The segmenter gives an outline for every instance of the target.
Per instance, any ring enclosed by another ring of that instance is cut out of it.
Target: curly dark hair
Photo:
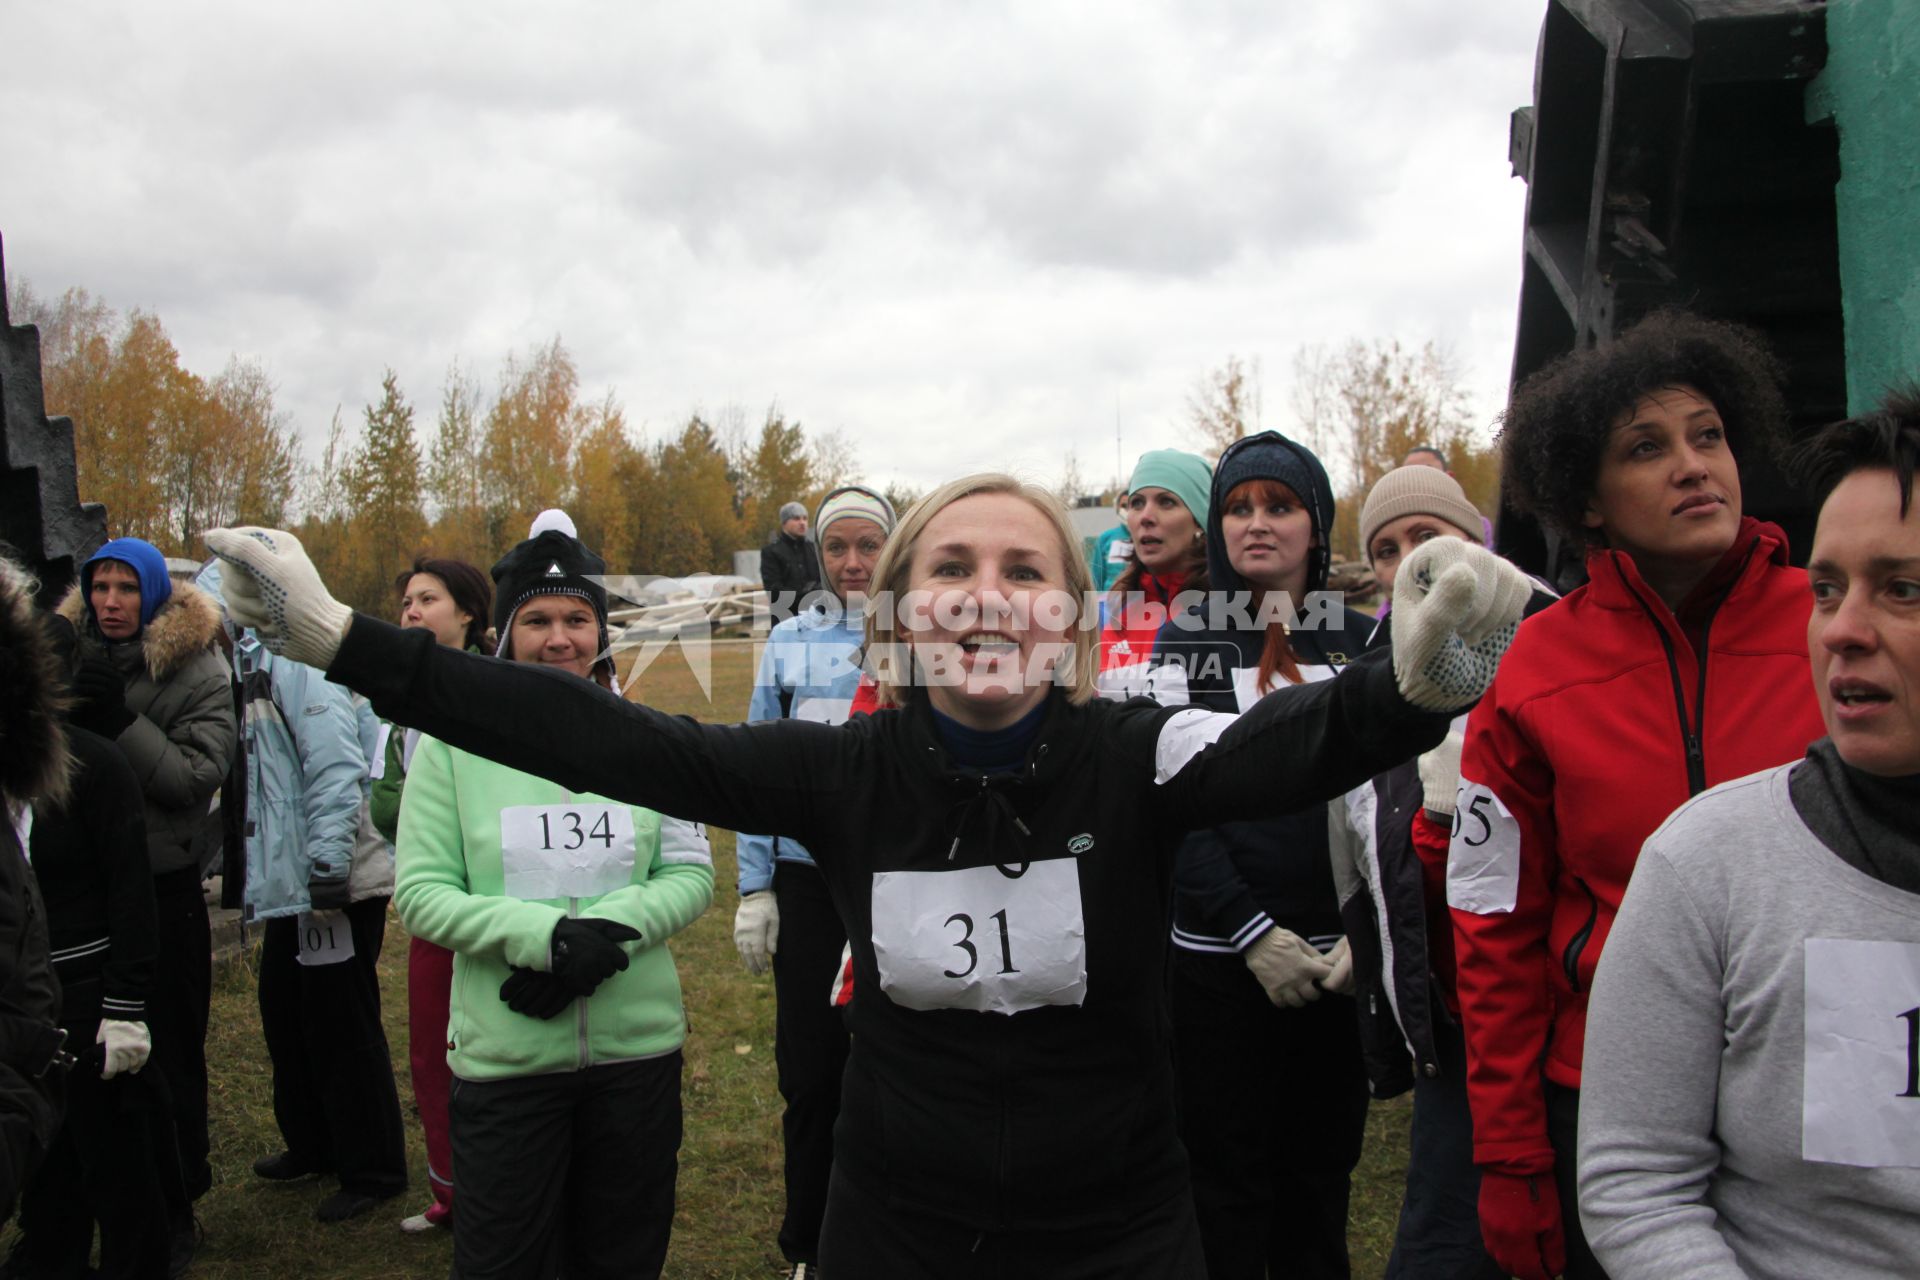
[[[1542,525],[1580,542],[1593,543],[1602,535],[1582,522],[1596,483],[1604,449],[1615,423],[1649,393],[1681,385],[1694,388],[1717,408],[1736,456],[1754,446],[1776,455],[1785,437],[1788,415],[1781,389],[1784,369],[1755,330],[1673,308],[1655,311],[1605,345],[1564,355],[1526,379],[1515,390],[1499,434],[1504,495],[1514,508],[1535,517]]]
[[[1878,410],[1825,427],[1809,440],[1794,454],[1794,467],[1824,503],[1841,480],[1860,470],[1891,470],[1901,494],[1901,516],[1904,520],[1913,504],[1914,476],[1920,465],[1920,380],[1889,389]]]

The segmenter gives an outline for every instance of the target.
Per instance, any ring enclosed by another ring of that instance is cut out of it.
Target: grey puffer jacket
[[[229,666],[214,644],[221,625],[219,608],[205,593],[186,583],[175,583],[172,595],[136,639],[116,643],[103,638],[78,588],[67,596],[58,610],[74,624],[84,646],[105,653],[127,679],[126,705],[136,718],[115,741],[131,765],[143,791],[150,863],[155,876],[194,865],[196,838],[210,819],[210,801],[225,777],[235,749],[237,729]]]

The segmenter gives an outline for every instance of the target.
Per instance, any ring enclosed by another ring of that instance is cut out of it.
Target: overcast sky
[[[581,3],[99,4],[8,5],[0,86],[0,222],[8,273],[46,296],[80,285],[110,305],[159,313],[191,369],[211,375],[235,352],[264,364],[313,452],[336,405],[354,422],[391,365],[428,431],[450,361],[493,378],[504,355],[559,336],[576,359],[590,400],[612,389],[646,439],[673,432],[691,409],[743,404],[756,421],[771,401],[813,430],[843,431],[874,482],[929,483],[993,465],[1052,480],[1071,449],[1090,482],[1114,473],[1116,415],[1126,469],[1142,449],[1195,443],[1178,424],[1196,379],[1234,353],[1263,364],[1266,426],[1289,427],[1287,375],[1300,345],[1355,336],[1450,343],[1486,421],[1503,400],[1517,294],[1524,187],[1506,164],[1507,115],[1530,98],[1538,0],[1369,0],[1348,4],[730,3],[631,6]]]

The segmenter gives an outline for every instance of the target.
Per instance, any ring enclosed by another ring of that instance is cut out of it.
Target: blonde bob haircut
[[[893,606],[868,610],[865,637],[868,654],[895,653],[912,642],[898,628],[898,604],[909,588],[909,577],[919,539],[933,518],[951,504],[971,496],[1001,494],[1019,498],[1045,517],[1057,536],[1068,589],[1075,601],[1076,619],[1066,638],[1071,648],[1070,660],[1057,664],[1051,676],[1072,703],[1085,703],[1096,695],[1099,660],[1098,629],[1086,615],[1086,603],[1092,599],[1092,576],[1063,504],[1048,490],[1003,473],[977,473],[948,482],[922,497],[908,509],[884,547],[873,574],[876,590],[890,598]],[[916,694],[911,662],[903,673],[895,663],[882,662],[875,665],[878,702],[883,707],[906,706]]]

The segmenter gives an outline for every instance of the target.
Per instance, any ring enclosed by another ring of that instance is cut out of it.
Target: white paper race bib
[[[297,962],[303,966],[316,967],[338,963],[351,959],[355,953],[351,926],[344,911],[336,910],[302,912],[297,919]]]
[[[871,899],[874,944],[881,989],[895,1002],[911,1009],[957,1008],[1008,1014],[1048,1005],[1084,1004],[1087,983],[1085,933],[1076,859],[1064,858],[1005,867],[991,866],[936,872],[884,872],[874,875]]]
[[[1867,1167],[1920,1168],[1920,943],[1809,938],[1804,944],[1805,1014],[1802,1157],[1807,1160]]]
[[[511,806],[501,809],[501,851],[505,893],[510,897],[533,900],[599,896],[631,883],[635,862],[635,832],[632,812],[624,805],[584,802],[571,804]]]
[[[1479,915],[1511,913],[1517,904],[1521,854],[1519,825],[1509,809],[1488,786],[1463,779],[1457,791],[1457,803],[1448,855],[1446,888],[1448,906]]]

